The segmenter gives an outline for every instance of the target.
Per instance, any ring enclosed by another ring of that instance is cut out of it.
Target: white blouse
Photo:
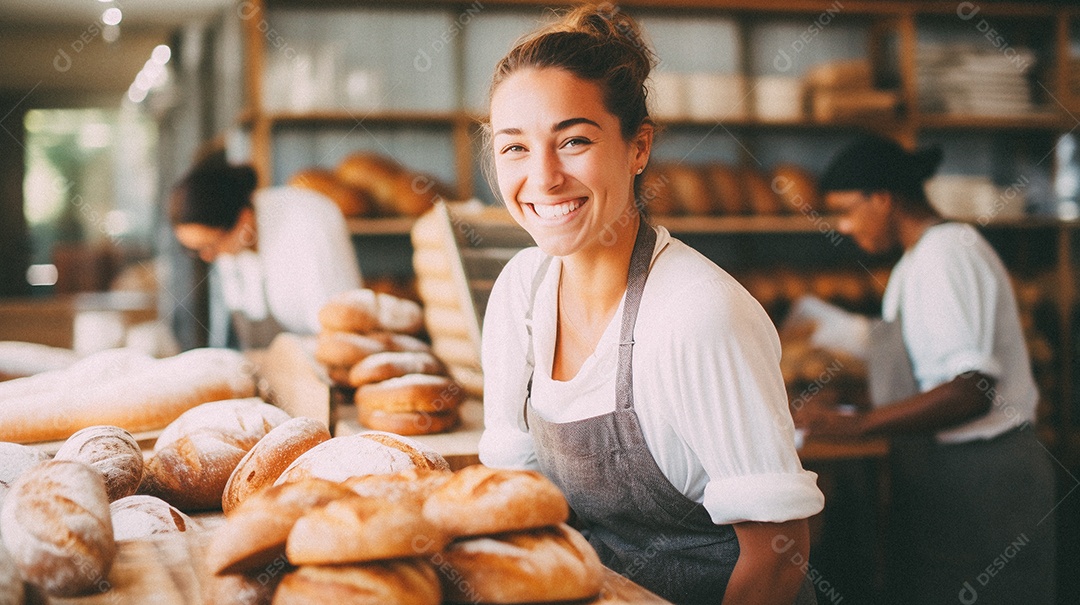
[[[883,318],[890,322],[901,316],[903,338],[921,391],[925,392],[966,372],[977,371],[996,379],[994,386],[986,385],[985,394],[993,402],[989,413],[955,428],[936,433],[939,442],[958,442],[989,438],[1034,419],[1038,393],[1019,319],[1016,300],[1007,272],[993,249],[972,225],[946,223],[928,228],[917,243],[905,253],[892,272],[883,299]]]
[[[760,305],[732,277],[703,256],[658,227],[658,238],[635,329],[633,363],[635,408],[646,443],[664,476],[689,499],[703,504],[717,525],[751,521],[782,522],[811,516],[823,509],[824,497],[816,485],[816,474],[803,469],[794,447],[794,429],[779,368],[780,345],[774,326]],[[485,430],[480,442],[480,460],[491,467],[538,468],[532,439],[524,427],[522,412],[529,372],[525,359],[529,339],[524,320],[530,301],[533,278],[545,256],[537,247],[519,252],[504,269],[491,292],[483,327],[482,354],[485,383]],[[561,264],[557,257],[550,265],[536,295],[533,320],[535,370],[532,406],[547,421],[567,422],[609,413],[615,410],[615,378],[622,307],[618,308],[594,352],[572,380],[562,382],[551,379],[556,319],[556,303]]]

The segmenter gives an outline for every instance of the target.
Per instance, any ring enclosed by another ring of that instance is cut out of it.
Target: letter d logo
[[[973,605],[978,599],[978,595],[976,591],[969,582],[965,582],[958,596],[959,601],[965,605]]]

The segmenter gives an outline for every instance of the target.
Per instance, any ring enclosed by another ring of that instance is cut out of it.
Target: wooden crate
[[[411,234],[414,251],[413,264],[417,279],[417,286],[424,308],[426,326],[435,353],[448,367],[452,376],[472,397],[483,398],[483,380],[480,359],[480,340],[483,318],[490,291],[503,266],[521,249],[534,245],[532,238],[518,225],[502,207],[493,207],[474,202],[451,204],[440,203],[417,220]]]

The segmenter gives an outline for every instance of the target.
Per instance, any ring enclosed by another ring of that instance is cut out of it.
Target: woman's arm
[[[809,532],[807,519],[800,519],[781,523],[744,522],[733,525],[739,543],[740,553],[723,598],[723,604],[753,605],[757,604],[788,605],[794,602],[804,579],[809,555]]]
[[[817,435],[832,436],[862,436],[878,434],[921,432],[938,432],[978,418],[990,412],[995,384],[995,379],[979,372],[971,372],[957,377],[928,391],[898,402],[863,413],[841,413],[833,411],[818,411],[809,413],[807,423],[810,432]]]

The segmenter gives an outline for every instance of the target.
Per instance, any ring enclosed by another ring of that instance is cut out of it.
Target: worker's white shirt
[[[816,474],[803,470],[794,446],[794,429],[779,368],[780,344],[773,325],[760,305],[730,275],[659,227],[657,245],[641,304],[634,335],[633,364],[635,410],[648,447],[665,477],[688,498],[704,504],[716,524],[727,524],[750,520],[776,522],[808,517],[823,509],[823,497],[816,485]],[[529,374],[525,360],[528,337],[525,324],[533,278],[545,254],[533,247],[516,254],[499,276],[488,303],[483,332],[485,431],[480,442],[480,460],[491,467],[538,468],[532,438],[525,430],[522,414]],[[594,352],[573,379],[563,382],[550,379],[556,329],[556,302],[561,263],[555,258],[537,292],[533,324],[535,369],[532,406],[545,420],[563,423],[609,413],[615,410],[615,380],[623,305],[617,310]]]
[[[958,442],[992,437],[1008,429],[1034,420],[1038,393],[1018,315],[1016,300],[1007,272],[995,252],[973,226],[964,224],[946,223],[930,227],[913,247],[905,253],[892,272],[883,299],[883,318],[889,322],[901,316],[904,340],[920,390],[925,392],[966,372],[977,371],[994,378],[997,384],[985,393],[992,401],[990,413],[956,428],[936,433],[939,442]]]
[[[355,252],[341,212],[332,201],[315,192],[291,187],[259,189],[253,196],[257,228],[257,252],[247,250],[235,255],[220,255],[215,263],[220,274],[222,293],[229,311],[240,311],[253,320],[261,320],[270,315],[287,331],[302,334],[313,334],[319,331],[318,312],[328,299],[340,292],[360,286],[360,274]]]

